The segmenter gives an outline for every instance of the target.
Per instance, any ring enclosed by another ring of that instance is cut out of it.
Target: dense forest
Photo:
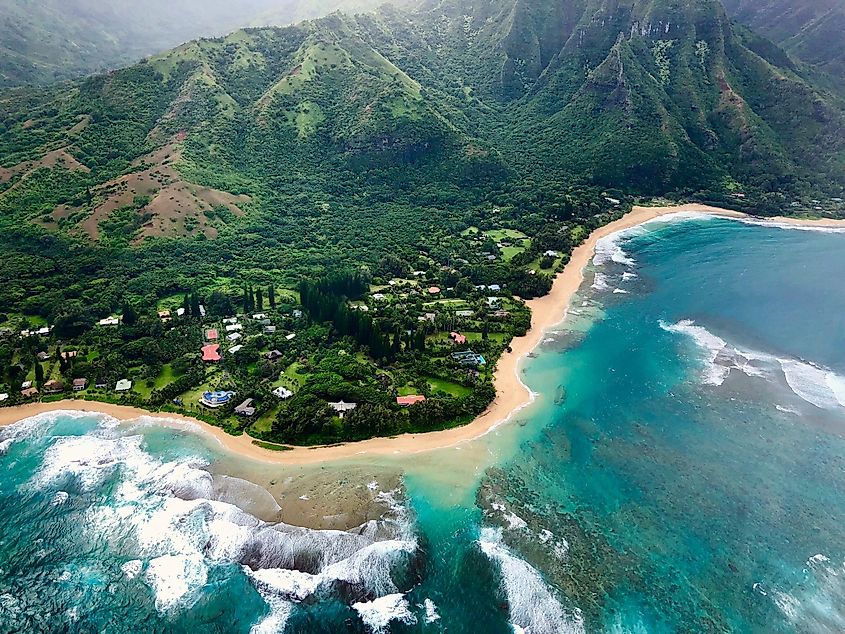
[[[186,412],[269,442],[322,443],[449,426],[470,420],[490,402],[495,361],[531,323],[524,300],[548,293],[553,277],[591,230],[625,213],[637,196],[706,201],[755,213],[842,214],[845,119],[840,103],[772,41],[763,47],[730,21],[719,2],[638,1],[624,6],[592,0],[470,3],[446,0],[404,11],[391,6],[357,17],[340,14],[290,27],[245,29],[221,38],[194,41],[125,69],[59,85],[7,90],[0,107],[0,387],[9,404],[68,394]]]

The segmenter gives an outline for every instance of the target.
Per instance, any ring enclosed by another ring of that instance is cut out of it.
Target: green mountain
[[[821,71],[840,79],[845,78],[845,39],[842,35],[845,30],[845,5],[837,0],[724,0],[725,6],[732,17],[772,40],[795,58]]]
[[[845,162],[845,116],[836,102],[814,87],[776,46],[771,52],[750,50],[717,0],[499,0],[484,3],[444,0],[406,11],[389,7],[354,18],[340,13],[292,27],[241,30],[223,38],[194,41],[125,69],[53,89],[15,91],[0,104],[3,126],[0,142],[0,211],[48,228],[96,238],[129,233],[135,242],[154,236],[217,236],[222,227],[244,217],[271,217],[297,196],[314,200],[376,197],[412,201],[449,199],[443,192],[472,191],[476,200],[494,190],[515,191],[534,181],[557,192],[576,182],[642,194],[699,193],[717,199],[738,191],[775,206],[816,187],[841,192]],[[64,173],[60,188],[44,185]]]
[[[219,0],[150,0],[140,3],[111,0],[0,0],[0,87],[46,83],[75,77],[135,62],[145,56],[163,51],[195,37],[221,35],[240,27],[261,24],[288,24],[324,15],[339,8],[362,10],[376,6],[375,2],[364,0],[322,0],[315,2],[300,0],[244,0],[236,3]]]

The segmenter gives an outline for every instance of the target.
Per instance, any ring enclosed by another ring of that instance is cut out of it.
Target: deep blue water
[[[349,533],[310,531],[266,524],[222,499],[209,467],[218,456],[188,433],[113,425],[99,418],[58,416],[0,431],[0,632],[514,632],[845,632],[845,289],[845,235],[695,218],[649,225],[603,243],[571,317],[526,365],[525,380],[540,396],[511,424],[467,447],[394,463],[405,472],[403,491],[368,490],[394,511]]]

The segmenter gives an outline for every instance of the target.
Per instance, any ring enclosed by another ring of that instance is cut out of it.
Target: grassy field
[[[472,391],[471,389],[454,382],[434,377],[426,377],[431,387],[435,392],[442,391],[456,397],[461,397],[469,395]]]
[[[152,387],[147,387],[147,380],[138,381],[133,384],[133,390],[141,395],[148,400],[153,390],[160,389],[172,382],[176,378],[172,366],[169,364],[165,364],[162,369],[161,373],[158,375],[153,383]]]

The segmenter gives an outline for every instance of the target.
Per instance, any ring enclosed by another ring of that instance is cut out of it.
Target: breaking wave
[[[164,614],[189,608],[201,597],[216,566],[230,566],[242,571],[269,608],[269,614],[253,627],[253,632],[281,632],[297,604],[313,596],[334,596],[353,606],[373,631],[381,631],[381,614],[391,613],[399,621],[409,617],[392,598],[410,590],[417,561],[417,543],[407,509],[397,498],[398,492],[372,491],[372,496],[391,509],[389,515],[348,531],[315,530],[263,521],[231,503],[252,484],[211,474],[200,459],[189,457],[168,462],[158,460],[145,450],[143,436],[122,436],[105,425],[84,436],[56,436],[43,454],[42,465],[27,485],[40,491],[53,489],[60,504],[73,496],[94,493],[96,502],[88,508],[82,528],[84,537],[92,541],[108,540],[110,550],[127,561],[120,567],[126,580],[144,584],[150,589],[158,611]],[[37,434],[44,421],[3,429],[3,442]]]
[[[778,588],[764,589],[761,584],[755,584],[757,592],[763,597],[768,597],[782,614],[793,624],[797,631],[816,632],[845,632],[845,563],[836,564],[823,554],[818,554],[806,560],[803,580],[787,590]]]
[[[828,410],[845,407],[845,378],[829,369],[808,361],[779,357],[765,353],[736,347],[691,320],[683,320],[671,325],[661,320],[660,327],[668,332],[684,335],[692,339],[703,353],[702,359],[704,368],[703,383],[717,386],[722,384],[734,370],[749,376],[773,380],[782,379],[795,395],[818,408]]]
[[[584,632],[583,620],[579,612],[567,613],[542,578],[539,572],[528,563],[514,555],[503,543],[501,528],[483,527],[479,539],[479,545],[483,553],[498,566],[501,577],[502,588],[508,603],[511,623],[515,631],[530,634],[571,634]]]

